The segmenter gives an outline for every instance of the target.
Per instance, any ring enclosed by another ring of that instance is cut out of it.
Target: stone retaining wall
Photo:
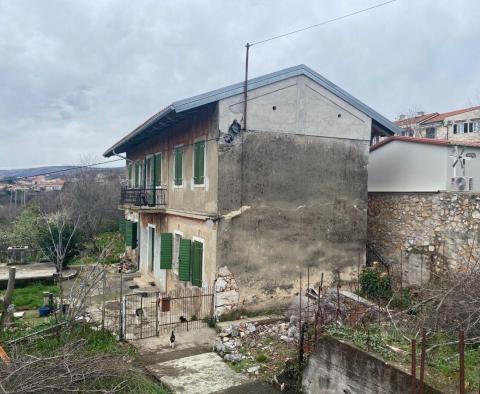
[[[393,272],[398,278],[401,272],[402,284],[420,285],[435,275],[453,267],[460,267],[479,257],[478,236],[478,230],[480,222],[480,193],[462,193],[440,192],[438,193],[369,193],[368,214],[368,241],[375,244],[375,248],[386,261],[392,264]]]

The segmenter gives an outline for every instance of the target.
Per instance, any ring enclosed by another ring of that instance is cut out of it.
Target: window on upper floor
[[[404,136],[412,137],[414,136],[414,132],[412,128],[409,127],[407,128],[403,130],[402,129],[401,135]]]
[[[453,133],[456,134],[465,133],[480,132],[480,120],[476,120],[472,122],[461,122],[454,124],[453,129]]]
[[[183,184],[183,146],[179,146],[175,148],[174,153],[174,185],[177,186],[182,186]]]
[[[130,188],[134,186],[134,165],[131,163],[130,162],[127,166],[127,175],[128,187],[130,187]]]
[[[193,179],[194,185],[204,185],[205,161],[205,140],[200,140],[202,141],[197,141],[194,145],[194,162],[193,164],[194,168],[193,172],[194,174]]]
[[[139,187],[143,186],[143,164],[140,162],[136,162],[134,166],[134,176],[135,180],[134,181],[134,187]]]
[[[436,137],[436,128],[434,127],[429,127],[425,129],[425,132],[426,138],[430,138],[435,139]]]

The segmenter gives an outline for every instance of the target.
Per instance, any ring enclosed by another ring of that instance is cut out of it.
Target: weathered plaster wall
[[[162,166],[161,183],[167,186],[167,207],[185,212],[192,212],[210,214],[215,214],[217,210],[217,180],[218,172],[217,168],[218,162],[217,157],[218,113],[216,103],[204,107],[197,113],[187,118],[183,121],[160,133],[156,137],[152,137],[128,151],[126,156],[131,160],[143,160],[146,155],[162,152]],[[205,169],[205,186],[193,186],[193,143],[200,138],[206,138]],[[178,145],[184,145],[183,164],[183,187],[174,186],[174,148]]]
[[[216,226],[210,227],[205,223],[205,221],[168,214],[153,214],[141,213],[141,228],[142,233],[140,251],[141,249],[141,264],[140,268],[142,272],[147,273],[148,250],[147,229],[149,224],[155,225],[156,229],[155,248],[154,276],[156,282],[160,287],[162,291],[170,291],[179,288],[190,287],[191,283],[182,282],[178,280],[178,265],[174,264],[171,270],[166,270],[160,269],[160,252],[161,248],[160,233],[168,232],[173,233],[177,232],[185,239],[191,239],[203,240],[204,244],[203,251],[203,270],[202,274],[203,286],[213,286],[216,274],[216,239],[217,233]]]
[[[478,247],[478,232],[480,221],[480,193],[454,193],[444,192],[442,193],[369,193],[368,210],[368,240],[375,244],[376,248],[386,261],[393,264],[394,272],[398,280],[402,272],[403,283],[419,285],[446,269],[460,266],[469,260],[474,261],[480,256],[480,251]]]
[[[315,394],[319,393],[330,394],[402,394],[411,392],[411,376],[403,371],[394,367],[375,357],[352,346],[326,336],[320,340],[316,349],[309,357],[308,364],[303,374],[302,387],[302,392],[308,394]],[[439,392],[426,385],[424,389],[425,394]]]
[[[356,267],[359,260],[363,263],[366,237],[367,177],[368,141],[356,141],[268,132],[248,132],[242,136],[245,142],[219,146],[219,210],[223,218],[219,221],[217,259],[218,265],[227,265],[234,275],[239,286],[241,303],[266,306],[265,300],[274,304],[287,299],[296,288],[300,270],[305,271],[308,264],[312,266],[311,282],[318,281],[322,270],[327,276],[332,271],[338,269],[346,273],[342,278],[347,279],[352,267]]]

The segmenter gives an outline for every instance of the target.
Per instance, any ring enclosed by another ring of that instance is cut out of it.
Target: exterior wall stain
[[[319,281],[322,270],[327,277],[336,270],[343,272],[342,279],[348,280],[354,277],[359,259],[364,264],[366,234],[367,176],[368,142],[343,140],[310,136],[290,135],[272,132],[247,133],[242,136],[244,144],[219,145],[219,215],[227,214],[243,206],[249,207],[230,220],[220,220],[218,227],[218,239],[217,254],[218,264],[227,265],[235,276],[240,290],[240,302],[245,305],[259,305],[276,304],[280,301],[287,301],[296,288],[300,271],[311,265],[311,284]]]

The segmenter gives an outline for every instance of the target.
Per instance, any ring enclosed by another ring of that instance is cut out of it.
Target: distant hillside
[[[40,167],[22,169],[0,170],[0,181],[5,180],[13,179],[21,177],[28,177],[50,173],[52,173],[46,177],[52,179],[58,179],[56,178],[67,179],[76,175],[79,171],[78,167],[66,166],[46,166]],[[125,167],[111,167],[109,168],[91,168],[88,170],[97,173],[112,173],[112,172],[120,174],[125,171]]]

